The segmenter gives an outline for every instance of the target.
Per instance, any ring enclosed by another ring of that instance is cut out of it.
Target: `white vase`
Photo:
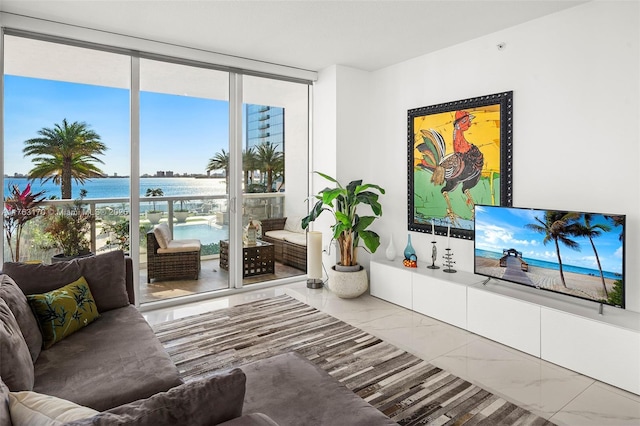
[[[388,247],[386,248],[385,255],[387,259],[391,261],[395,260],[397,254],[395,246],[393,242],[393,238],[391,235]]]

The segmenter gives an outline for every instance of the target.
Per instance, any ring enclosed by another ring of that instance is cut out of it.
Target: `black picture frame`
[[[451,237],[472,240],[474,236],[474,217],[476,204],[511,206],[513,182],[513,91],[498,93],[407,110],[408,225],[408,231],[445,235],[449,232]]]

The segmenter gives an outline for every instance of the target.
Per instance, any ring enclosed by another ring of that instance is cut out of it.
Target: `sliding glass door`
[[[140,59],[140,217],[141,231],[145,244],[141,245],[140,264],[140,294],[143,303],[222,289],[229,287],[228,262],[219,265],[220,247],[228,244],[229,236],[229,90],[229,73],[193,66],[147,59]],[[183,261],[167,272],[162,266],[154,268],[154,262],[173,262],[154,253],[152,245],[153,236],[146,234],[159,224],[166,225],[175,240],[201,242],[200,271],[196,280],[191,268]]]

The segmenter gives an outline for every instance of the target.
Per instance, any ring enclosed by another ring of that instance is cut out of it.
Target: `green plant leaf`
[[[378,234],[372,231],[362,231],[358,233],[360,237],[363,241],[368,250],[372,253],[376,251],[380,244],[380,238]]]

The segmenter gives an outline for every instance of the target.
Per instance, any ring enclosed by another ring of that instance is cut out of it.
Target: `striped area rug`
[[[207,376],[220,369],[230,368],[285,352],[296,351],[326,371],[354,392],[401,425],[554,425],[544,419],[387,343],[376,337],[285,295],[155,325],[154,330],[180,371],[185,381]]]

